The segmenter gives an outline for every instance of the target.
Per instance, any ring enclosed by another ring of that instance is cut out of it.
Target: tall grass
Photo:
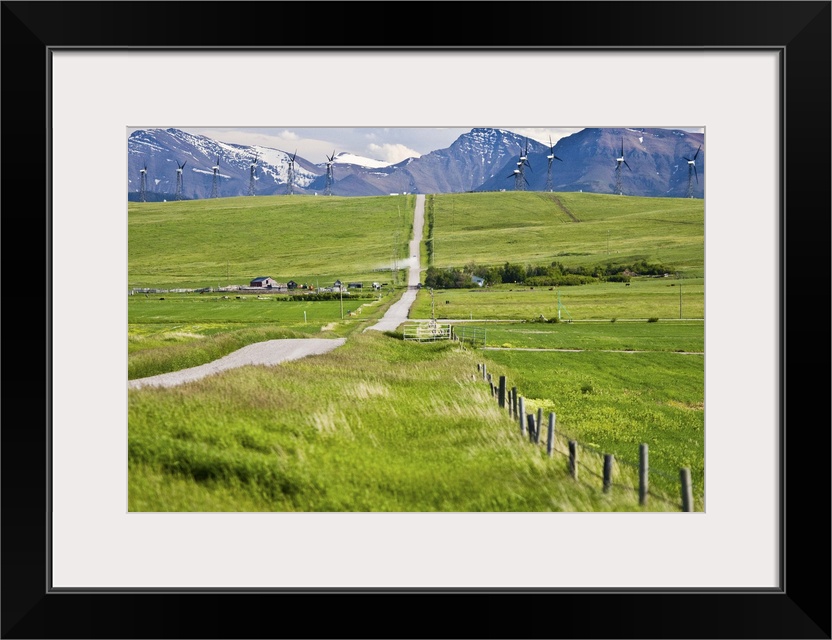
[[[633,490],[603,494],[598,487],[572,481],[563,459],[548,459],[543,451],[519,437],[506,413],[500,410],[476,374],[477,355],[452,343],[412,344],[372,332],[356,335],[333,352],[271,367],[242,367],[172,389],[154,388],[129,390],[129,507],[131,511],[610,511],[640,511]],[[678,510],[678,505],[656,501],[646,510]]]

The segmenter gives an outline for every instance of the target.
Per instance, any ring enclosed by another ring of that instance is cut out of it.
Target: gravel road
[[[286,339],[266,341],[249,345],[210,363],[179,371],[128,381],[128,388],[135,389],[148,386],[169,387],[196,380],[232,368],[248,365],[275,365],[285,361],[300,359],[310,355],[326,353],[344,344],[345,338],[332,339],[311,338],[307,339]],[[417,194],[414,217],[414,235],[410,242],[410,265],[407,290],[403,293],[402,297],[391,306],[379,322],[364,330],[392,331],[407,320],[410,308],[415,300],[420,279],[420,246],[424,222],[424,211],[425,195]]]
[[[410,242],[410,266],[408,280],[408,287],[402,295],[402,297],[391,306],[380,321],[364,330],[393,331],[407,320],[410,309],[416,298],[418,285],[420,281],[420,247],[424,222],[424,210],[425,198],[424,194],[417,194],[416,199],[414,216],[413,237]]]
[[[346,338],[329,339],[311,338],[309,339],[288,339],[272,340],[248,345],[215,361],[195,367],[145,378],[128,380],[128,388],[133,389],[149,386],[170,387],[199,379],[229,369],[249,365],[275,365],[285,361],[296,360],[310,355],[326,353],[344,344]]]

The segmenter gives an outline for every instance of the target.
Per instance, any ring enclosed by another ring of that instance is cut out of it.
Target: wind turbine
[[[332,195],[332,187],[334,179],[333,171],[333,167],[335,154],[335,150],[333,150],[333,154],[331,156],[327,156],[326,169],[326,174],[325,195]]]
[[[212,167],[213,171],[213,175],[212,190],[211,197],[214,198],[218,197],[218,183],[219,161],[219,156],[217,156],[216,164]]]
[[[516,164],[517,168],[506,178],[514,177],[515,181],[515,190],[525,190],[525,186],[530,184],[529,183],[525,176],[525,167],[528,166],[531,170],[531,166],[528,160],[528,138],[525,139],[525,149],[521,149],[519,158]]]
[[[250,165],[250,176],[248,192],[248,196],[254,196],[255,179],[257,158],[257,152],[254,158]]]
[[[696,170],[695,161],[701,149],[701,144],[693,156],[693,158],[683,157],[687,162],[688,166],[688,179],[687,198],[693,198],[693,184],[692,179],[694,176],[698,185],[698,175]]]
[[[296,151],[289,160],[288,174],[287,179],[287,195],[292,195],[294,186],[294,167],[297,150]]]
[[[182,200],[183,196],[183,171],[185,164],[186,166],[187,160],[180,165],[176,160],[178,166],[176,174],[176,180],[177,178],[176,187],[175,200]]]
[[[525,177],[525,167],[529,167],[530,171],[532,169],[528,157],[528,138],[525,138],[525,147],[521,153],[518,164],[518,166],[522,180],[519,181],[519,190],[525,190],[525,186],[529,184],[527,179]]]
[[[147,165],[145,160],[144,167],[140,171],[140,202],[146,202],[147,176]]]
[[[620,154],[615,161],[617,162],[615,171],[616,185],[616,191],[618,195],[622,195],[621,176],[621,167],[623,163],[631,172],[631,169],[629,165],[626,161],[624,157],[624,153],[623,136],[621,139],[621,149]]]
[[[547,174],[546,189],[549,193],[553,191],[552,168],[553,162],[554,160],[563,161],[554,154],[554,147],[551,142],[551,137],[549,137],[550,152],[547,156],[548,165],[547,166]]]

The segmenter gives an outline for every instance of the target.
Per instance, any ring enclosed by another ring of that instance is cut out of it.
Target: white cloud
[[[402,144],[379,144],[370,143],[367,148],[370,156],[384,161],[390,164],[394,164],[408,158],[416,158],[421,156],[422,154]]]

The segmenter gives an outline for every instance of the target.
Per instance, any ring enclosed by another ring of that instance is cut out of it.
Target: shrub
[[[658,322],[659,320],[660,319],[656,317],[652,317],[647,320],[648,323]]]

